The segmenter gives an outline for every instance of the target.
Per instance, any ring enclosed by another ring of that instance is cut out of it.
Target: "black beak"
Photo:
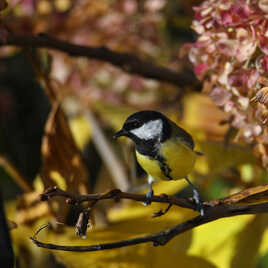
[[[121,130],[114,134],[113,138],[116,139],[122,136],[126,136],[127,133],[126,132],[124,129],[121,129]]]

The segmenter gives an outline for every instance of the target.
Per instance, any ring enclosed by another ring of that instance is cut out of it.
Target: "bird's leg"
[[[152,200],[152,198],[154,194],[152,187],[152,186],[154,182],[154,178],[150,175],[148,177],[148,182],[149,190],[146,194],[146,200],[143,204],[146,206],[151,204]]]
[[[198,211],[199,211],[201,216],[204,216],[204,210],[200,196],[198,191],[195,187],[191,182],[187,176],[185,178],[188,183],[192,189],[193,193],[193,198],[197,206]]]

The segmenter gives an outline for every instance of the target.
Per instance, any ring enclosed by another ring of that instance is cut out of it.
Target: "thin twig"
[[[20,173],[14,166],[14,165],[3,156],[0,156],[0,164],[12,178],[25,192],[32,192],[33,190],[32,186],[27,182],[26,178],[23,177]]]
[[[148,78],[155,79],[159,81],[168,82],[177,86],[182,87],[193,83],[194,77],[192,74],[184,74],[176,72],[164,67],[156,65],[150,62],[142,60],[136,56],[128,53],[122,53],[113,51],[105,47],[94,47],[77,45],[46,35],[48,34],[30,35],[17,35],[9,33],[4,40],[0,40],[0,45],[12,45],[22,47],[44,48],[48,48],[61,51],[75,57],[86,57],[91,59],[95,59],[107,62],[122,69],[127,72],[136,74]]]
[[[47,224],[46,224],[40,227],[34,234],[32,238],[35,239],[36,236],[37,238],[37,236],[43,229],[47,229],[46,228],[51,226],[51,224],[49,223]]]

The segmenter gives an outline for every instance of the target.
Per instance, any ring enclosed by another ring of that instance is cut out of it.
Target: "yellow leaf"
[[[51,180],[55,182],[55,186],[56,185],[60,188],[64,190],[68,189],[67,188],[66,182],[64,178],[62,177],[60,173],[54,170],[51,170],[49,175],[50,175]]]
[[[223,142],[204,141],[199,143],[199,147],[201,151],[204,155],[198,158],[196,165],[196,170],[203,174],[212,173],[216,173],[227,169],[228,168],[232,167],[246,163],[256,163],[256,159],[250,149],[238,145],[230,144],[226,147]]]
[[[266,221],[266,227],[263,231],[262,236],[262,242],[260,246],[259,253],[260,254],[262,255],[267,254],[268,250],[268,231],[267,227],[268,215],[266,214],[263,215],[264,219],[263,218],[259,220]]]
[[[70,128],[74,137],[76,143],[80,149],[84,148],[84,147],[88,142],[90,138],[92,133],[91,128],[88,121],[84,117],[80,115],[80,116],[73,117],[70,121]]]
[[[206,224],[194,229],[192,232],[193,233],[193,237],[191,245],[187,253],[191,255],[197,256],[205,259],[215,264],[217,268],[238,267],[249,267],[241,265],[231,266],[234,257],[238,252],[237,246],[239,233],[243,232],[244,228],[254,219],[254,216],[251,215],[247,216],[239,216],[221,219],[217,221]],[[243,245],[250,247],[250,243]]]
[[[34,224],[30,225],[24,225],[17,222],[17,228],[10,231],[10,233],[14,250],[15,256],[17,256],[21,268],[34,268],[38,267],[43,268],[47,262],[47,259],[49,255],[49,251],[37,247],[30,241],[29,237],[31,237],[36,229],[48,221],[48,217],[43,217],[42,220],[37,220]],[[8,219],[15,220],[17,216],[17,202],[12,201],[5,204],[5,209]],[[47,232],[45,229],[43,235]],[[48,205],[45,202],[44,205]]]
[[[261,245],[263,235],[268,223],[268,216],[265,214],[261,214],[253,217],[240,232],[236,234],[236,241],[234,250],[235,254],[233,254],[230,267],[240,267],[255,268],[258,255],[259,255],[259,249]]]
[[[189,127],[200,137],[212,139],[223,140],[223,137],[227,130],[227,126],[222,126],[224,125],[219,124],[222,120],[227,119],[225,113],[218,108],[212,101],[209,97],[203,94],[197,93],[192,94],[185,95],[184,102],[184,106],[183,121],[181,122],[186,128]]]

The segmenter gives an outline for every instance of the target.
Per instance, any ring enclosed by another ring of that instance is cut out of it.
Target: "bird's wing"
[[[191,149],[193,150],[194,148],[194,142],[192,136],[190,134],[180,127],[173,122],[171,120],[171,124],[173,135],[174,136],[182,142]]]

